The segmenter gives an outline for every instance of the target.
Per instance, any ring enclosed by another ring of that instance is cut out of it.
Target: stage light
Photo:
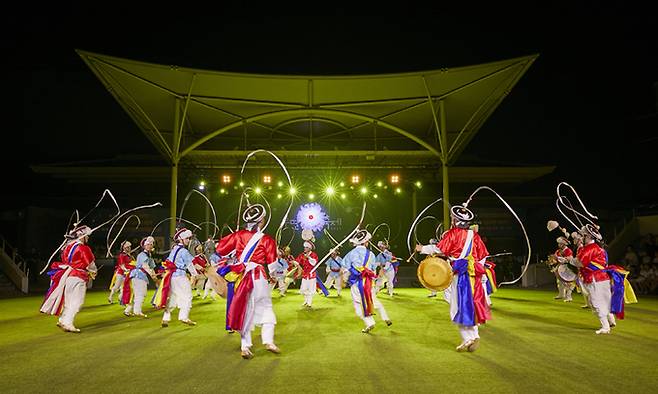
[[[241,181],[239,184],[240,187],[244,187],[244,182]]]
[[[297,191],[295,187],[291,187],[289,190],[290,195],[295,195]]]
[[[376,184],[377,187],[382,187],[383,185],[384,184],[380,181],[377,181]]]
[[[278,193],[280,194],[277,194],[277,199],[281,199],[282,198],[282,194]]]
[[[262,193],[262,188],[260,187],[256,187],[254,190],[255,193],[259,195],[260,194]]]
[[[395,191],[396,194],[400,194],[402,190],[400,189],[402,188],[396,188]]]
[[[277,184],[278,187],[282,187],[283,186],[283,182],[282,181],[278,181]]]
[[[205,189],[205,181],[201,181],[198,186],[198,189],[202,191],[206,190]]]
[[[313,193],[310,193],[308,196],[309,199],[312,200],[316,197],[315,196]]]
[[[358,184],[360,181],[360,176],[358,175],[353,175],[351,178],[351,182],[354,184]]]
[[[328,186],[325,190],[325,194],[328,196],[333,196],[335,192],[335,190],[332,186]]]
[[[340,199],[346,199],[346,197],[347,197],[345,193],[342,193],[340,197],[342,198]]]
[[[415,185],[417,188],[421,188],[422,187],[422,183],[420,181],[416,181],[415,184]]]
[[[378,194],[374,194],[373,197],[373,198],[377,199],[375,198],[378,198]]]
[[[222,183],[227,184],[231,182],[231,176],[229,175],[223,175],[222,178]]]
[[[400,179],[399,175],[395,174],[393,175],[391,175],[390,180],[391,183],[394,184],[399,184],[400,180]]]
[[[226,193],[226,189],[222,188],[220,190],[220,194],[225,194]]]
[[[271,182],[271,176],[269,175],[264,175],[263,178],[263,183],[266,184],[270,184]]]
[[[366,195],[368,191],[366,187],[362,187],[360,190],[361,194],[365,195],[365,193]]]

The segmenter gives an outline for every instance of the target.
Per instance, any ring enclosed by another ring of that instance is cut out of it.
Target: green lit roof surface
[[[245,153],[255,149],[268,149],[287,157],[286,163],[294,167],[333,166],[438,166],[444,161],[451,166],[465,147],[534,61],[535,55],[471,66],[394,74],[334,76],[264,75],[221,72],[155,64],[79,51],[81,57],[167,161],[219,167],[236,165],[244,159]],[[443,101],[448,146],[441,146],[436,127],[441,124],[439,101]]]

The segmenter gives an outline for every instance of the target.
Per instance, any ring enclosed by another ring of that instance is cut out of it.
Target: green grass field
[[[223,330],[225,301],[195,300],[191,316],[199,325],[191,328],[176,322],[166,329],[160,328],[161,313],[146,309],[147,319],[124,317],[120,306],[106,304],[107,292],[88,292],[85,304],[75,321],[82,334],[63,333],[55,326],[56,318],[38,313],[41,296],[0,300],[0,392],[89,392],[110,393],[133,392],[320,392],[325,393],[490,392],[658,392],[658,298],[643,297],[638,304],[627,306],[627,318],[619,323],[612,335],[598,336],[593,333],[599,323],[591,312],[580,308],[582,299],[579,294],[571,304],[553,300],[554,291],[501,289],[493,297],[493,320],[480,330],[481,346],[475,353],[457,353],[454,349],[460,342],[459,334],[448,318],[448,306],[439,298],[429,299],[425,289],[396,289],[398,295],[391,299],[382,293],[380,297],[394,323],[390,328],[379,322],[371,334],[361,334],[362,323],[355,315],[348,291],[340,298],[315,296],[313,310],[303,310],[300,306],[303,301],[294,288],[286,298],[272,297],[278,320],[275,338],[283,353],[279,356],[262,350],[259,329],[254,334],[255,358],[247,361],[239,357],[239,334],[228,334]]]

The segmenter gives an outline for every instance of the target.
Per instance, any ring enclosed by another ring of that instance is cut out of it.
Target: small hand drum
[[[452,281],[453,274],[451,265],[444,259],[439,257],[426,257],[420,264],[417,271],[417,276],[421,284],[426,288],[433,291],[442,291],[449,287]]]
[[[567,265],[569,264],[562,264],[558,266],[557,272],[559,276],[563,281],[568,282],[573,282],[577,279],[577,274]]]
[[[227,283],[225,279],[217,273],[213,267],[208,267],[205,273],[211,286],[215,292],[223,298],[226,298],[227,292]]]

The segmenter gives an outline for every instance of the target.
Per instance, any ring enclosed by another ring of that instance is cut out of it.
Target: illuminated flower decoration
[[[296,216],[296,220],[302,230],[310,230],[314,232],[322,231],[328,221],[328,217],[319,203],[309,203],[301,206],[298,211]]]

